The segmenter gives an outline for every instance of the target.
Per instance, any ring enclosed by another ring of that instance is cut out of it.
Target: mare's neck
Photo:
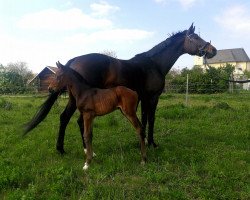
[[[175,42],[172,42],[161,52],[152,56],[151,58],[152,60],[156,65],[164,76],[166,75],[180,56],[184,54],[183,48],[184,40],[185,39],[182,40],[182,39]]]
[[[185,32],[175,34],[166,40],[160,43],[148,51],[137,55],[133,58],[131,60],[139,62],[145,62],[145,58],[150,60],[155,67],[161,72],[161,74],[165,76],[172,67],[179,57],[185,53],[183,48],[185,39]]]

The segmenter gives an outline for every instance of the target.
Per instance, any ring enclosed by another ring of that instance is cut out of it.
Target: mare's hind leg
[[[86,151],[87,156],[85,164],[83,168],[83,170],[87,170],[91,162],[93,157],[92,142],[92,133],[91,129],[93,118],[94,118],[91,113],[85,113],[83,114],[84,128],[84,140],[86,144],[87,152]]]
[[[76,103],[74,98],[69,92],[69,101],[64,111],[63,112],[60,117],[60,124],[58,136],[57,143],[56,147],[58,151],[62,154],[65,153],[64,148],[64,142],[65,130],[67,125],[69,121],[76,109]]]

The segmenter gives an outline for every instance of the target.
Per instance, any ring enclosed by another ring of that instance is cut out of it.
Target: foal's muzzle
[[[55,90],[53,88],[49,87],[48,88],[49,93],[51,93],[51,94],[55,92]]]

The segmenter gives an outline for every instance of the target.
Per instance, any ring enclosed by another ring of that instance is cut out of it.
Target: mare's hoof
[[[155,148],[159,147],[158,146],[155,142],[148,142],[148,147],[152,146],[151,145]]]
[[[153,142],[153,147],[156,148],[159,146],[157,144]]]
[[[64,150],[64,148],[58,147],[56,148],[58,152],[62,155],[66,153]]]

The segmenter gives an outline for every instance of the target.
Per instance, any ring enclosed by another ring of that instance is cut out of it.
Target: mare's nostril
[[[214,56],[215,55],[217,54],[217,49],[213,49]]]

